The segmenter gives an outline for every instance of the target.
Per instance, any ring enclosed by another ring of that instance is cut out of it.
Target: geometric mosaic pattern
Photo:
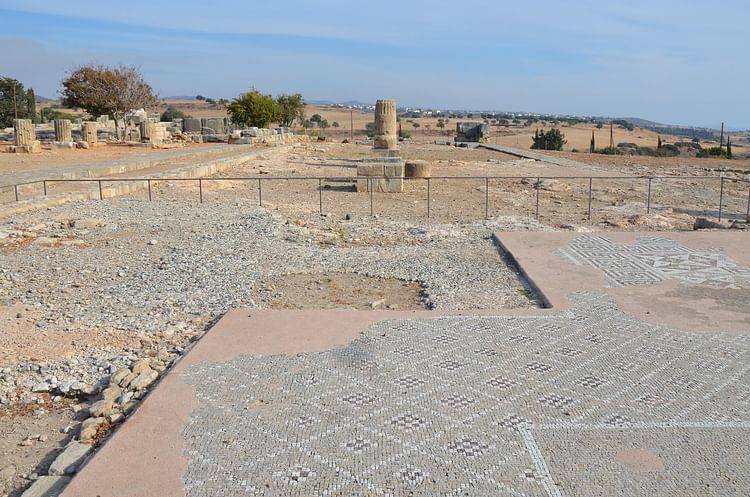
[[[244,355],[227,362],[195,364],[182,374],[194,386],[198,405],[183,431],[187,468],[183,476],[189,497],[224,495],[309,496],[572,496],[744,495],[750,486],[750,335],[688,333],[651,324],[620,312],[608,296],[575,293],[573,310],[534,316],[482,316],[392,320],[373,324],[365,334],[346,347],[322,352],[262,357]],[[666,459],[665,468],[657,474],[630,474],[614,459],[616,448],[645,447]]]
[[[631,245],[614,241],[605,236],[583,235],[572,240],[568,246],[557,251],[560,257],[578,265],[588,265],[604,271],[610,287],[620,287],[636,285],[647,285],[672,280],[691,285],[705,285],[717,288],[727,288],[750,287],[750,269],[738,265],[718,249],[708,249],[696,250],[682,245],[671,239],[657,236],[640,237]]]

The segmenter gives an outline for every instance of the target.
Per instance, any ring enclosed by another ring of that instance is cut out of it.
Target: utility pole
[[[720,149],[723,145],[723,141],[724,127],[724,122],[722,122],[721,125],[720,143]]]
[[[350,142],[353,143],[353,109],[350,108]]]
[[[611,119],[610,126],[610,152],[613,153],[614,153],[614,147],[613,128],[613,122]]]

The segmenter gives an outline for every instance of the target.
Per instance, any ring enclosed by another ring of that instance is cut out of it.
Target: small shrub
[[[699,151],[696,155],[696,157],[703,158],[728,158],[726,150],[722,147],[711,147],[709,148],[705,148]]]
[[[169,107],[161,114],[160,119],[161,122],[170,122],[177,118],[184,119],[190,116],[179,110],[173,107]]]

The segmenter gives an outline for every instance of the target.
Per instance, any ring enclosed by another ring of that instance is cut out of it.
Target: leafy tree
[[[602,129],[603,127],[603,123],[601,122],[597,122],[596,127],[598,129]]]
[[[563,134],[557,128],[553,128],[546,132],[542,130],[541,132],[537,129],[533,138],[533,144],[530,149],[561,151],[567,142]]]
[[[369,137],[373,137],[375,133],[375,123],[373,122],[369,122],[366,124],[365,131],[367,136]]]
[[[335,128],[336,128],[340,127],[340,124],[336,121],[334,121],[331,126]]]
[[[314,113],[310,120],[315,123],[320,123],[323,119],[321,115],[316,113],[315,115]]]
[[[445,128],[445,121],[442,119],[438,119],[436,126],[441,129]]]
[[[265,128],[272,122],[279,122],[281,118],[281,113],[278,105],[271,95],[266,95],[262,94],[257,90],[254,89],[246,93],[243,93],[226,105],[226,109],[232,120],[236,124]]]
[[[416,122],[413,122],[412,125],[415,129],[415,130],[420,127],[420,124]]]
[[[329,127],[329,124],[327,120],[326,119],[322,119],[318,124],[318,125],[321,129],[325,129]]]
[[[174,119],[185,118],[190,116],[179,110],[171,106],[170,106],[161,114],[160,119],[161,122],[170,122]]]
[[[213,105],[217,103],[215,99],[211,98],[206,98],[205,101],[207,103],[210,105]]]
[[[34,119],[35,113],[35,102],[33,102],[33,89],[26,90],[21,82],[12,78],[4,77],[0,77],[0,128],[11,127],[13,119],[17,118],[22,119]]]
[[[206,99],[206,97],[202,95],[197,95],[195,98],[200,101],[205,101]]]
[[[37,123],[36,102],[35,94],[33,89],[29,88],[27,91],[27,97],[26,99],[27,109],[26,113],[28,117],[26,118],[32,119],[33,122]]]
[[[278,97],[276,101],[280,112],[280,126],[288,127],[292,126],[295,120],[301,122],[305,121],[304,104],[301,94],[298,93],[293,95],[287,95],[283,94]]]
[[[111,115],[115,122],[116,131],[119,139],[119,121],[124,122],[125,126],[137,110],[157,106],[158,98],[154,93],[151,87],[135,67],[129,66],[108,67],[100,65],[88,65],[74,68],[63,81],[62,101],[65,106],[71,108],[80,108],[92,115]]]

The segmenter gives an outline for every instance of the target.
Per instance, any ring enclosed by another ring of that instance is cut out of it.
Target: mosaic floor
[[[668,280],[672,280],[689,285],[706,285],[718,288],[737,288],[741,286],[750,287],[750,268],[739,266],[719,249],[710,249],[698,250],[687,247],[669,238],[654,236],[640,237],[632,244],[615,241],[605,236],[583,235],[572,240],[568,246],[559,250],[558,255],[567,261],[580,265],[587,265],[603,270],[611,287],[654,284]]]
[[[396,319],[377,323],[347,347],[324,352],[262,357],[244,355],[228,362],[202,362],[182,372],[183,380],[194,386],[199,405],[182,431],[188,463],[183,476],[187,496],[244,495],[293,496],[608,496],[721,496],[746,494],[750,480],[750,335],[693,334],[646,323],[620,312],[612,301],[599,293],[576,294],[574,310],[530,317],[442,317],[410,320]],[[660,241],[644,240],[649,255]],[[602,246],[602,241],[577,246]]]

